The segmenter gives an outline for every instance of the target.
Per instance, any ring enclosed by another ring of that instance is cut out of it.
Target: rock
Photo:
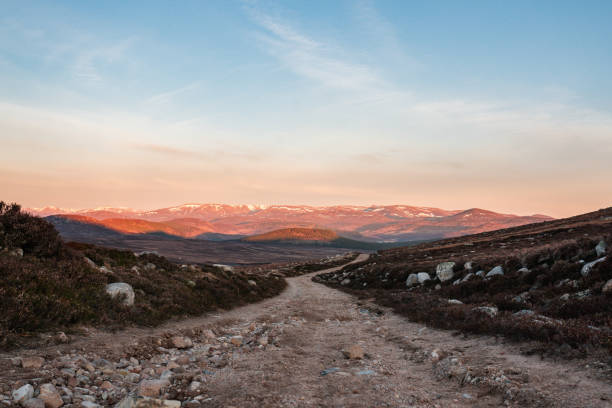
[[[243,337],[241,336],[232,336],[230,340],[231,343],[235,346],[241,346],[243,342]]]
[[[612,293],[612,279],[609,279],[605,285],[604,285],[602,289],[602,293]]]
[[[498,309],[497,307],[493,307],[481,306],[482,307],[477,307],[471,310],[487,314],[488,316],[493,318],[494,317],[498,314]]]
[[[580,291],[575,293],[574,296],[578,299],[584,299],[591,296],[591,290],[589,289],[585,289],[587,290]]]
[[[464,269],[469,270],[471,270],[473,267],[473,262],[471,261],[469,261],[464,263]]]
[[[487,278],[494,276],[498,276],[499,275],[504,276],[503,267],[499,265],[491,269],[486,275]]]
[[[530,273],[530,270],[528,268],[524,267],[520,268],[517,272],[523,275]]]
[[[323,376],[334,373],[340,371],[340,368],[336,367],[332,367],[321,371],[320,374],[322,376]]]
[[[144,270],[147,271],[152,271],[156,269],[157,268],[155,264],[151,263],[147,263],[144,267]]]
[[[583,277],[587,277],[590,273],[593,267],[599,263],[604,261],[607,257],[603,257],[588,263],[584,264],[581,270],[581,274]]]
[[[100,389],[107,391],[113,390],[114,388],[114,386],[108,381],[103,381],[100,386]]]
[[[267,346],[269,341],[268,336],[263,336],[258,339],[258,344],[262,346]]]
[[[63,405],[63,401],[59,393],[53,384],[48,383],[40,386],[39,389],[39,394],[38,398],[40,398],[44,403],[45,408],[58,408]]]
[[[436,363],[444,358],[448,355],[447,353],[440,349],[435,349],[430,353],[432,362]]]
[[[58,343],[68,343],[69,341],[69,339],[67,335],[63,332],[59,332],[54,336],[54,340]]]
[[[86,257],[84,257],[84,261],[91,267],[97,269],[98,269],[98,267],[90,258]]]
[[[347,359],[363,359],[364,355],[364,351],[362,347],[358,345],[353,345],[348,348],[342,351],[342,352]]]
[[[123,282],[118,282],[116,283],[111,283],[106,286],[106,293],[113,297],[113,298],[119,295],[124,295],[125,297],[122,303],[127,306],[132,306],[134,303],[135,294],[133,289],[131,285]]]
[[[602,240],[596,245],[595,250],[597,254],[598,257],[601,257],[605,255],[607,250],[606,242]]]
[[[9,255],[17,257],[23,257],[24,251],[23,253],[23,249],[19,248],[15,248],[15,249],[9,251]]]
[[[455,299],[448,299],[448,304],[456,305],[460,305],[464,303],[463,302],[459,300]]]
[[[514,316],[532,316],[536,313],[534,311],[526,309],[524,309],[517,312],[513,313]]]
[[[167,380],[142,380],[138,386],[138,395],[148,397],[155,397],[159,396],[164,389],[170,385],[170,382]]]
[[[233,272],[234,270],[234,268],[228,265],[220,264],[213,264],[213,266],[221,269],[224,271],[229,272]]]
[[[173,347],[180,349],[185,349],[190,348],[194,345],[193,344],[192,340],[188,337],[182,336],[175,336],[171,338],[171,343]]]
[[[442,288],[440,284],[436,284],[434,288],[436,290],[441,290],[441,288]]]
[[[197,381],[192,381],[188,387],[188,391],[192,393],[198,393],[202,386],[202,383]]]
[[[98,268],[100,272],[101,272],[108,275],[114,275],[114,272],[109,268],[105,266],[102,266]]]
[[[426,272],[421,272],[417,274],[417,278],[419,283],[422,284],[427,281],[431,280],[430,275]]]
[[[343,280],[342,280],[340,284],[344,286],[349,285],[351,282],[351,280],[347,278]]]
[[[564,293],[566,294],[561,295],[559,299],[563,301],[565,301],[569,300],[570,296],[570,294],[568,293]]]
[[[167,400],[148,398],[143,398],[128,396],[118,403],[114,408],[181,408],[181,402],[174,400]]]
[[[21,403],[21,405],[25,408],[45,408],[45,404],[44,401],[38,398],[31,398]]]
[[[34,389],[32,385],[28,384],[27,384],[14,391],[13,390],[12,395],[13,401],[18,404],[26,401],[32,398],[34,394]]]
[[[411,273],[406,280],[406,287],[410,288],[418,284],[419,282],[419,280],[417,274],[413,273]]]
[[[449,280],[453,278],[454,274],[453,270],[455,266],[455,262],[445,262],[438,264],[436,267],[436,275],[438,279],[442,282],[448,281]]]
[[[471,272],[467,274],[466,274],[462,280],[461,281],[461,282],[465,282],[470,280],[471,279],[475,276],[473,272],[472,274]]]
[[[42,366],[45,360],[41,357],[33,356],[35,357],[23,357],[21,358],[21,362],[22,368],[27,369],[40,369]]]
[[[457,286],[455,285],[458,285],[462,283],[462,280],[460,279],[458,279],[454,281],[453,284],[453,285]]]
[[[249,285],[253,286],[257,286],[257,283],[253,280],[249,280],[247,281]]]
[[[80,404],[82,408],[101,408],[101,406],[94,402],[85,400],[80,403]]]
[[[485,275],[484,271],[482,270],[481,270],[477,272],[476,271],[475,276],[477,276],[483,278]]]

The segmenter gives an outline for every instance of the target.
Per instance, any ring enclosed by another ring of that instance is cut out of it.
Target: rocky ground
[[[612,384],[603,379],[597,360],[556,361],[523,355],[520,345],[508,344],[496,337],[459,335],[413,323],[369,302],[313,282],[310,274],[288,279],[289,286],[280,296],[222,313],[169,323],[154,329],[133,328],[113,333],[89,329],[81,335],[63,339],[67,343],[0,355],[0,406],[36,407],[82,406],[87,408],[115,405],[122,407],[321,407],[468,407],[526,406],[601,407],[612,406]],[[355,261],[364,261],[364,254]]]

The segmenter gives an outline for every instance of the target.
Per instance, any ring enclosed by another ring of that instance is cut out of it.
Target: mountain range
[[[324,207],[283,205],[271,205],[184,204],[179,206],[144,211],[127,208],[63,209],[54,207],[32,208],[27,211],[40,216],[50,216],[57,221],[57,216],[75,221],[83,225],[99,226],[124,234],[162,233],[173,236],[217,241],[239,239],[249,236],[265,234],[278,230],[297,228],[329,230],[341,237],[362,241],[391,242],[428,240],[465,235],[551,220],[553,218],[543,215],[523,216],[499,213],[476,208],[465,210],[446,210],[437,208],[402,205],[376,206],[328,206]]]

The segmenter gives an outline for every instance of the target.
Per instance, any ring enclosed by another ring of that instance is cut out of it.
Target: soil
[[[90,329],[85,336],[74,336],[72,343],[0,355],[0,384],[9,384],[25,378],[21,370],[11,366],[9,358],[30,355],[45,356],[47,360],[69,353],[94,353],[109,359],[139,355],[134,343],[143,344],[171,333],[183,333],[198,330],[213,329],[215,333],[228,333],[254,325],[274,327],[278,334],[274,343],[264,347],[234,347],[227,352],[228,366],[212,370],[205,383],[205,398],[200,406],[233,407],[488,407],[511,406],[574,407],[612,407],[612,383],[603,376],[594,362],[581,360],[562,361],[544,360],[538,356],[527,356],[522,353],[521,344],[510,344],[498,337],[457,335],[453,332],[434,329],[410,322],[389,310],[312,281],[314,274],[341,269],[334,268],[288,279],[288,288],[277,297],[228,311],[187,320],[172,322],[153,329],[133,328],[114,333]],[[364,359],[347,359],[341,351],[358,344],[365,353]],[[453,367],[464,367],[471,377],[459,376]],[[194,337],[194,350],[204,341]],[[354,262],[364,261],[368,255],[360,255]]]

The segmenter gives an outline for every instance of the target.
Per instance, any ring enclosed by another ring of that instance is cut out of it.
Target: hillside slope
[[[511,338],[534,340],[555,344],[549,351],[569,354],[587,352],[591,346],[600,346],[612,350],[612,258],[610,250],[612,243],[612,207],[575,217],[432,242],[411,247],[386,250],[374,255],[366,262],[348,267],[342,271],[317,277],[319,281],[340,287],[364,297],[375,297],[380,304],[388,306],[416,321],[443,328],[473,332],[503,334]]]

